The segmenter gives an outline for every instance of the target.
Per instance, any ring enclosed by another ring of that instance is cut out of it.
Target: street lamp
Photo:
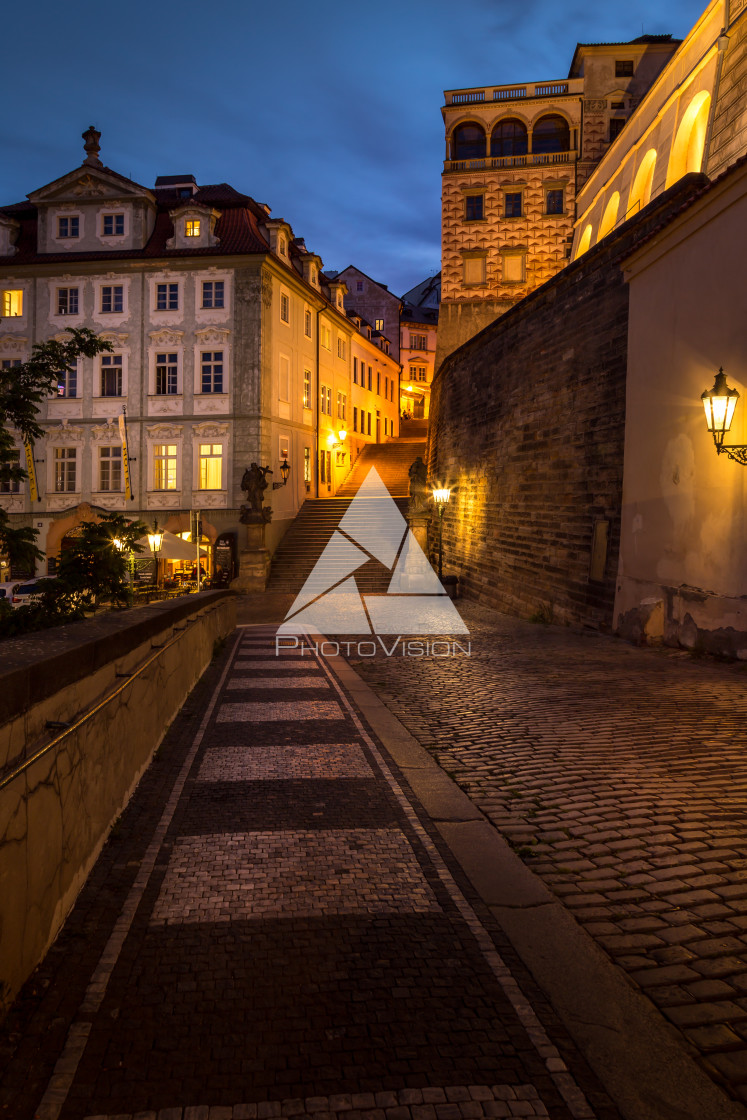
[[[725,435],[730,430],[737,402],[740,395],[737,390],[728,387],[723,369],[720,368],[711,390],[704,391],[701,397],[704,407],[708,429],[712,433],[717,454],[726,453],[728,457],[741,464],[747,466],[747,445],[727,445],[723,443]]]
[[[441,582],[443,575],[443,542],[442,538],[443,532],[443,516],[447,505],[449,501],[451,492],[450,488],[440,487],[435,487],[432,492],[433,498],[437,508],[439,516],[439,548],[438,577]]]
[[[153,552],[155,575],[155,583],[158,587],[158,564],[157,553],[161,550],[164,535],[163,531],[159,529],[157,519],[154,519],[153,532],[148,534],[148,539],[149,545]]]

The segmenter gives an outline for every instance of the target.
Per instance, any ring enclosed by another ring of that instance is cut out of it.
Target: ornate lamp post
[[[451,492],[450,488],[438,487],[433,489],[432,493],[439,515],[439,547],[438,578],[442,581],[443,573],[443,531],[442,529],[444,512],[449,501]]]
[[[161,550],[164,535],[162,530],[159,531],[157,519],[154,519],[153,532],[148,534],[148,539],[149,545],[153,552],[155,575],[155,583],[158,587],[158,562],[157,553]]]
[[[701,396],[704,407],[708,429],[712,434],[717,454],[725,453],[733,460],[747,466],[747,445],[725,445],[724,440],[725,434],[729,432],[737,403],[740,395],[737,390],[728,387],[723,369],[720,368],[711,390],[706,390]]]

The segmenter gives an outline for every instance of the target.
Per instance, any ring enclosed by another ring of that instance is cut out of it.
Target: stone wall
[[[125,613],[115,614],[3,643],[4,669],[0,679],[0,1008],[5,1007],[46,952],[72,906],[116,818],[123,810],[169,725],[211,659],[215,642],[234,630],[235,598],[230,592],[207,592]],[[47,729],[47,720],[71,725],[67,731]]]
[[[628,313],[628,294],[619,262],[635,245],[660,227],[706,182],[704,175],[687,176],[597,246],[451,355],[434,379],[429,450],[429,477],[455,487],[443,524],[445,569],[459,574],[462,594],[508,612],[611,628],[619,545],[624,443]]]

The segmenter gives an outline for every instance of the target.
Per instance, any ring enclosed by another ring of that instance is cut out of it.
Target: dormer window
[[[125,231],[124,224],[124,213],[110,214],[103,215],[102,224],[102,236],[123,236]]]
[[[311,283],[316,285],[317,281],[317,274],[316,269],[312,267],[310,277],[311,275]]]
[[[286,240],[282,235],[278,240],[278,251],[280,255],[285,256],[287,255],[287,251]]]
[[[79,238],[79,217],[75,216],[67,216],[65,217],[58,217],[58,238],[62,239]]]
[[[187,219],[185,223],[185,237],[199,237],[201,232],[201,223],[200,219]]]

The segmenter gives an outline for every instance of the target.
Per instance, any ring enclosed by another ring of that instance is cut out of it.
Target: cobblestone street
[[[460,610],[471,631],[471,658],[377,656],[353,661],[354,666],[417,740],[426,747],[614,962],[677,1029],[711,1076],[747,1102],[747,666],[695,659],[683,651],[638,649],[610,637],[527,623],[462,602]]]
[[[460,865],[377,734],[324,661],[287,653],[276,662],[270,628],[241,628],[205,674],[175,722],[99,859],[62,932],[16,1002],[2,1032],[0,1115],[11,1120],[114,1120],[266,1120],[277,1116],[356,1120],[477,1120],[481,1117],[550,1117],[554,1120],[620,1120],[620,1115]],[[439,674],[444,667],[422,664],[418,671]]]

